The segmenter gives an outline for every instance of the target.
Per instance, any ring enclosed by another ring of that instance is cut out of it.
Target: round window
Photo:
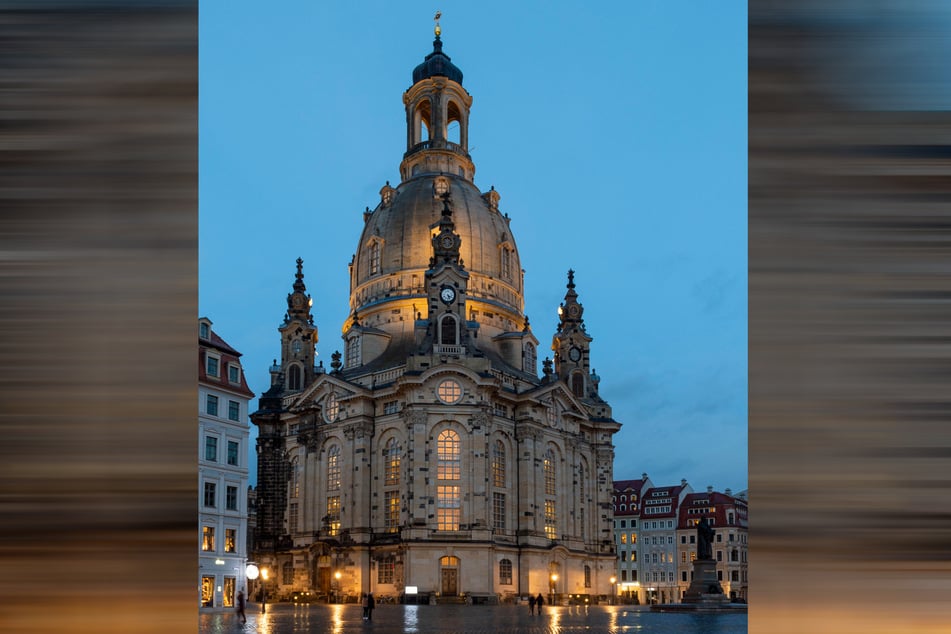
[[[437,397],[443,402],[449,404],[454,404],[461,400],[462,394],[462,389],[459,383],[450,379],[445,379],[437,385]]]

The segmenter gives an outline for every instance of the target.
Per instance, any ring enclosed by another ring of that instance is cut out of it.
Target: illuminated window
[[[336,445],[332,445],[328,451],[327,464],[327,491],[336,491],[340,489],[341,481],[340,448]]]
[[[449,430],[444,430],[438,435],[437,446],[437,478],[441,480],[458,480],[461,476],[460,455],[461,451],[459,435],[455,431]]]
[[[217,438],[210,436],[206,436],[205,449],[205,461],[217,461]]]
[[[544,472],[545,494],[553,496],[557,494],[554,458],[552,451],[548,450],[544,457]]]
[[[441,485],[437,487],[437,530],[444,531],[458,531],[461,518],[461,509],[460,486],[445,486]]]
[[[396,561],[394,556],[390,555],[382,558],[378,563],[378,584],[394,584],[394,579],[395,565]]]
[[[202,526],[202,550],[211,552],[215,551],[215,529],[211,526]]]
[[[391,438],[387,443],[383,450],[385,485],[398,485],[400,481],[401,450],[396,438]]]
[[[335,536],[339,534],[341,524],[340,521],[340,495],[335,496],[328,496],[326,509],[327,525],[327,530],[331,536]]]
[[[496,440],[493,447],[492,460],[492,473],[494,486],[504,488],[506,479],[505,468],[505,446],[501,440]]]
[[[386,491],[384,494],[384,527],[386,532],[391,533],[397,532],[399,527],[400,507],[399,491]]]
[[[545,503],[544,529],[547,538],[553,540],[557,538],[556,529],[556,505],[554,500],[546,500]]]
[[[236,553],[236,539],[237,529],[225,529],[225,544],[224,551],[227,553]]]
[[[621,544],[627,544],[627,535],[626,533],[622,533],[620,536],[620,540]]]
[[[493,528],[497,530],[505,530],[505,493],[493,492]]]
[[[325,420],[329,423],[335,422],[339,414],[340,404],[335,394],[331,393],[324,399],[324,414]]]
[[[499,563],[499,585],[512,585],[513,572],[512,563],[509,559],[502,559]]]
[[[296,459],[295,460],[291,468],[291,497],[298,498],[300,493],[300,467]]]
[[[687,563],[687,553],[686,551],[682,551],[681,554],[681,562],[683,563]]]

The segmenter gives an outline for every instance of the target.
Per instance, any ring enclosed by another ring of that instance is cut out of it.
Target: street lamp
[[[615,576],[611,576],[610,581],[612,588],[611,604],[614,605],[616,601],[616,585],[615,585],[617,580]]]
[[[555,601],[555,588],[558,577],[557,573],[552,573],[550,580],[550,605],[554,605]]]
[[[249,562],[246,567],[245,573],[248,580],[252,581],[256,580],[259,576],[260,571],[256,564]],[[247,600],[250,601],[251,600],[250,583],[247,589]]]
[[[339,570],[334,573],[335,581],[335,603],[340,603],[340,585],[341,573]]]
[[[262,580],[262,587],[261,591],[262,595],[261,602],[261,614],[266,613],[266,598],[267,582],[269,575],[269,571],[265,568],[261,568],[260,573]]]

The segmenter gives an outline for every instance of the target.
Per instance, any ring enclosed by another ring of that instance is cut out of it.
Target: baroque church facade
[[[381,188],[379,204],[364,213],[364,224],[350,268],[350,314],[343,326],[343,355],[335,351],[329,368],[314,364],[318,337],[300,258],[280,332],[280,358],[271,369],[271,384],[251,417],[258,430],[257,526],[251,559],[269,570],[268,597],[306,591],[318,596],[401,595],[417,591],[436,600],[465,595],[493,600],[540,593],[550,597],[610,595],[616,556],[613,535],[613,436],[621,427],[597,392],[599,379],[590,366],[591,343],[571,270],[551,347],[554,359],[545,358],[539,374],[538,342],[524,313],[524,276],[509,217],[499,212],[497,191],[481,192],[473,183],[475,167],[467,151],[471,96],[462,86],[463,75],[444,52],[437,26],[434,49],[413,72],[413,84],[404,94],[408,144],[400,166],[401,183]]]

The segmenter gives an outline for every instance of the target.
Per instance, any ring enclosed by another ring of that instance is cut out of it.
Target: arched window
[[[523,370],[532,374],[536,374],[536,363],[537,359],[535,346],[530,342],[525,344],[524,355],[524,361]]]
[[[399,444],[395,438],[391,438],[386,444],[383,450],[385,482],[386,486],[400,484],[400,473],[401,451]]]
[[[419,143],[431,139],[431,105],[428,98],[419,102],[416,107],[416,126],[414,143]]]
[[[299,366],[295,365],[291,365],[288,370],[288,390],[301,390],[301,371]]]
[[[584,588],[591,588],[591,569],[589,565],[584,565]]]
[[[457,321],[454,315],[445,315],[440,322],[439,343],[445,345],[455,345],[458,343],[457,332]]]
[[[580,397],[584,397],[584,380],[583,373],[579,372],[576,372],[571,375],[571,389],[574,395]]]
[[[505,448],[504,443],[500,440],[496,440],[493,447],[492,456],[492,469],[493,485],[497,487],[504,488],[506,479],[505,464]]]
[[[336,491],[340,489],[341,481],[340,448],[336,445],[332,445],[328,451],[326,467],[327,467],[327,491]]]
[[[544,482],[545,486],[544,529],[547,538],[553,540],[557,538],[557,527],[556,499],[557,494],[556,479],[554,456],[553,451],[549,448],[544,457]]]
[[[375,275],[380,273],[381,247],[380,243],[378,241],[374,241],[369,248],[369,263],[370,275]]]
[[[447,105],[447,115],[446,119],[447,123],[446,140],[458,144],[462,144],[462,115],[459,106],[453,101],[449,101]]]
[[[357,367],[360,363],[360,339],[358,336],[354,336],[347,340],[346,347],[346,366],[349,368]]]
[[[441,480],[457,480],[461,478],[461,473],[460,458],[461,452],[460,439],[458,433],[452,430],[443,430],[439,435],[437,441],[437,478]]]
[[[506,246],[502,246],[500,250],[500,275],[502,279],[509,281],[512,279],[512,267],[511,263],[512,257],[512,251]]]
[[[513,572],[512,563],[509,559],[502,559],[499,563],[499,585],[512,585]]]

